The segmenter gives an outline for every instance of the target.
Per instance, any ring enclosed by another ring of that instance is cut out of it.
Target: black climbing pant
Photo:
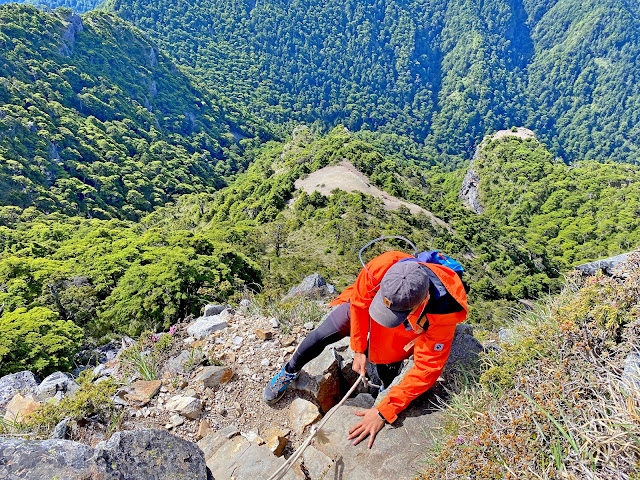
[[[344,303],[333,309],[320,325],[309,334],[301,343],[289,361],[286,368],[290,372],[298,372],[309,362],[318,356],[328,346],[350,335],[350,303]],[[390,364],[368,364],[368,376],[372,383],[381,382],[383,389],[387,387],[399,373],[403,362],[397,362]]]

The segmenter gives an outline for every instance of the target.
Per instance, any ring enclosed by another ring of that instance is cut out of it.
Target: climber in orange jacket
[[[399,370],[400,362],[413,354],[415,365],[397,386],[392,387],[378,407],[355,413],[364,418],[350,430],[348,439],[354,439],[354,446],[368,436],[370,449],[376,435],[386,422],[393,423],[399,414],[414,399],[429,389],[438,378],[448,358],[456,324],[466,320],[468,309],[465,289],[459,276],[451,269],[439,264],[400,260],[414,257],[399,251],[389,251],[371,260],[359,274],[355,282],[329,305],[337,306],[322,323],[300,344],[293,356],[265,388],[264,398],[267,403],[273,403],[280,399],[289,385],[296,379],[302,367],[322,352],[326,346],[348,336],[354,353],[353,370],[364,375],[368,361],[375,365],[385,389]]]

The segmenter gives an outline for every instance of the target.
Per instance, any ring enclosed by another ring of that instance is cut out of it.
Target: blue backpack
[[[406,238],[398,236],[383,236],[372,241],[363,246],[359,253],[360,260],[363,266],[365,265],[362,259],[362,252],[369,246],[378,241],[391,238],[400,239],[411,245],[414,251],[414,258],[406,258],[399,261],[398,263],[408,261],[416,261],[424,263],[432,263],[441,265],[449,268],[455,272],[462,279],[464,271],[462,265],[455,260],[437,250],[426,251],[419,253],[417,247]]]
[[[423,263],[429,263],[438,264],[449,268],[455,272],[462,279],[464,271],[462,265],[455,260],[437,250],[430,251],[420,252],[416,258],[406,258],[401,260],[397,263],[409,261],[417,261]]]

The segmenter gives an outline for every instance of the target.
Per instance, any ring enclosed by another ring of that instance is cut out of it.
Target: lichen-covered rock
[[[38,383],[33,373],[29,371],[20,372],[4,376],[0,380],[0,413],[3,413],[6,406],[16,393],[20,393],[27,394],[31,393],[35,394],[37,391]]]
[[[98,468],[93,457],[94,451],[91,447],[72,441],[62,440],[29,441],[24,439],[6,438],[0,437],[0,478],[10,480],[50,480],[54,479],[75,480],[96,480],[104,478],[104,470]]]
[[[178,478],[182,480],[204,480],[208,478],[203,452],[195,444],[170,434],[164,430],[155,429],[116,432],[108,441],[99,443],[96,447],[94,455],[94,460],[97,467],[106,473],[107,478],[162,480]]]
[[[163,430],[150,429],[126,431],[116,433],[106,442],[99,443],[95,449],[73,441],[60,440],[31,441],[22,439],[0,438],[0,478],[10,480],[50,480],[54,479],[67,480],[102,480],[111,479],[134,480],[164,480],[178,478],[182,480],[204,480],[208,478],[203,452],[194,444],[174,436]]]

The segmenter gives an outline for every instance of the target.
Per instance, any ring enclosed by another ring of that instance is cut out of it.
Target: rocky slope
[[[276,318],[261,315],[256,305],[245,299],[237,309],[208,305],[202,317],[173,327],[170,332],[141,338],[136,344],[129,340],[101,349],[101,363],[90,372],[92,386],[114,381],[120,386],[111,400],[116,411],[112,425],[101,424],[98,418],[66,418],[48,434],[56,440],[33,442],[7,436],[0,439],[0,455],[4,460],[3,478],[45,478],[49,468],[60,468],[66,478],[99,478],[105,472],[119,471],[126,478],[141,478],[137,472],[158,469],[165,473],[143,478],[167,478],[178,471],[185,478],[206,478],[201,467],[204,461],[215,479],[266,478],[267,473],[275,471],[309,433],[309,427],[335,406],[356,377],[351,369],[352,355],[347,339],[328,348],[306,367],[294,386],[274,408],[261,401],[265,384],[291,354],[314,324],[294,325],[281,324]],[[438,426],[439,416],[433,402],[443,391],[440,384],[409,408],[397,423],[381,432],[372,450],[347,445],[345,429],[356,422],[353,409],[373,406],[375,389],[358,388],[358,395],[334,413],[322,436],[324,440],[309,447],[303,458],[285,478],[313,479],[332,478],[339,472],[347,478],[384,479],[393,471],[397,478],[412,478],[424,453],[424,444],[430,441],[423,433]],[[70,376],[59,373],[39,384],[29,371],[0,378],[0,407],[8,424],[14,425],[14,433],[50,404],[76,398],[83,391]],[[482,347],[473,337],[469,326],[458,331],[447,371],[475,360]],[[298,297],[327,287],[314,280],[306,290],[298,289],[293,296]],[[184,459],[172,470],[163,470],[166,460],[177,455]],[[156,457],[134,453],[150,448],[163,453]],[[35,460],[46,465],[35,477],[31,476]],[[164,355],[155,357],[158,343],[168,345]],[[144,380],[142,373],[152,371],[158,373]],[[381,470],[375,468],[381,461],[388,466]],[[397,444],[409,445],[400,451]],[[114,429],[120,431],[109,438]]]

